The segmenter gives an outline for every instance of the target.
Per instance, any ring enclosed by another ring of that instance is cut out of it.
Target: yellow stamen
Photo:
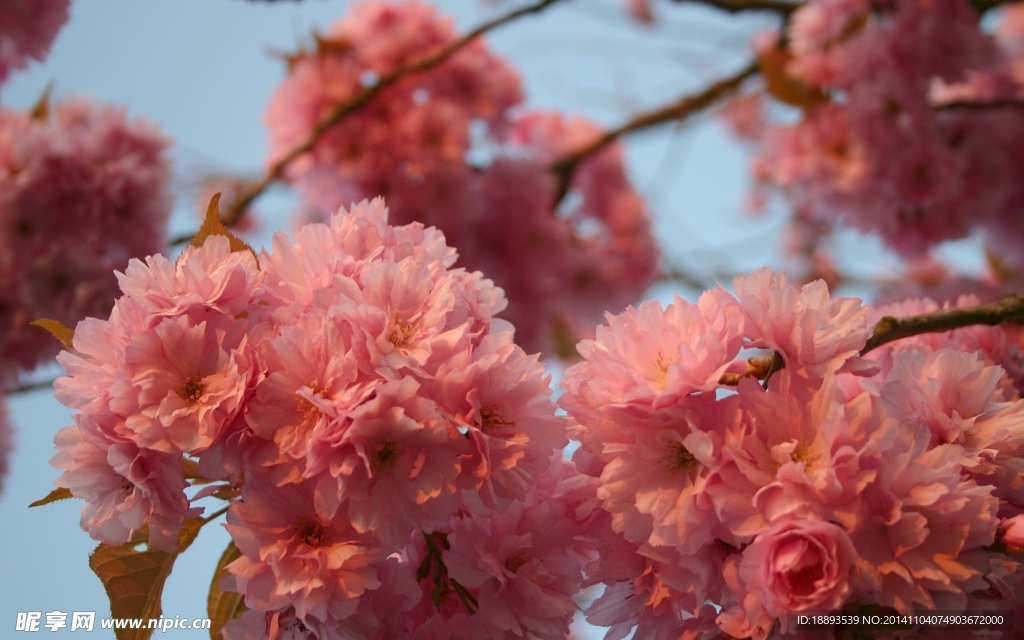
[[[204,386],[201,381],[193,377],[189,377],[184,380],[180,389],[178,392],[179,396],[189,404],[195,404],[201,397],[204,391]]]

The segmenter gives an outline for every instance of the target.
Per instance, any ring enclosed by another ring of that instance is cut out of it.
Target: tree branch
[[[672,0],[677,3],[690,2],[707,5],[731,13],[736,13],[748,11],[765,11],[776,12],[787,16],[804,4],[802,3],[788,2],[784,0]]]
[[[956,101],[937,105],[937,109],[944,111],[973,110],[982,110],[1024,108],[1024,99],[996,99],[998,100],[980,101]]]
[[[8,389],[4,392],[7,395],[21,394],[43,389],[52,389],[55,381],[54,379],[49,379],[47,380],[37,381],[25,383]]]
[[[550,169],[559,179],[555,203],[562,201],[567,192],[574,173],[580,162],[601,150],[625,134],[636,132],[664,123],[683,119],[702,111],[737,89],[744,81],[758,72],[759,68],[757,62],[752,62],[735,75],[712,84],[699,93],[682,97],[668,106],[640,114],[623,124],[606,132],[587,145],[555,161]]]
[[[993,326],[1010,322],[1024,323],[1024,298],[1015,294],[1007,296],[1000,301],[975,306],[941,310],[921,315],[898,318],[890,316],[883,317],[874,327],[872,334],[860,354],[864,355],[881,346],[897,340],[926,333],[947,331],[980,324]]]
[[[342,119],[367,105],[382,91],[411,75],[436,67],[457,53],[479,37],[497,28],[524,16],[540,12],[562,0],[541,0],[481,24],[444,48],[398,68],[380,77],[378,81],[355,94],[345,101],[334,106],[316,125],[304,141],[273,164],[264,176],[247,187],[239,197],[229,204],[222,216],[225,225],[230,226],[238,221],[246,208],[272,185],[281,179],[288,166],[300,156],[311,151],[324,134]],[[173,243],[189,242],[191,236],[174,238]]]

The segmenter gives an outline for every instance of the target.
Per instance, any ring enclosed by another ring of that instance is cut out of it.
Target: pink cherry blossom
[[[451,536],[451,551],[445,558],[452,577],[465,587],[477,590],[478,614],[490,625],[492,638],[563,638],[568,632],[568,624],[577,608],[572,598],[582,580],[580,561],[567,552],[579,528],[562,501],[543,500],[532,504],[514,503],[504,512],[483,521],[464,518]]]
[[[866,393],[847,401],[833,376],[826,377],[818,390],[787,370],[773,376],[771,388],[765,393],[754,381],[741,380],[739,398],[742,420],[725,445],[725,457],[728,462],[718,469],[707,490],[713,496],[719,516],[737,536],[756,535],[773,520],[789,515],[821,519],[833,519],[850,528],[856,522],[865,489],[877,476],[884,445],[892,440],[897,425],[885,416]]]
[[[28,0],[13,0],[0,6],[0,85],[12,71],[24,69],[30,59],[38,61],[42,61],[48,53],[51,45],[61,27],[67,22],[70,0],[56,0],[44,3],[33,3]]]
[[[745,314],[744,331],[750,342],[745,346],[772,349],[783,355],[787,369],[805,377],[818,377],[835,371],[850,371],[873,372],[873,368],[857,356],[868,337],[867,310],[857,298],[831,298],[824,282],[815,280],[799,289],[788,285],[785,273],[772,274],[771,269],[763,268],[748,276],[738,276],[732,283]]]
[[[261,375],[253,353],[247,342],[246,321],[214,316],[195,325],[185,316],[164,319],[152,329],[135,335],[125,347],[122,375],[115,382],[110,403],[111,410],[125,417],[125,427],[135,433],[141,445],[164,451],[199,453],[215,441],[231,421],[241,412],[251,387]]]
[[[440,66],[404,80],[380,93],[370,107],[337,124],[313,150],[290,167],[290,174],[302,184],[310,177],[317,183],[331,185],[327,190],[314,186],[303,190],[310,205],[327,213],[362,197],[407,190],[424,181],[423,177],[451,165],[460,166],[470,145],[470,124],[475,118],[500,131],[508,109],[521,100],[518,75],[502,60],[489,52],[483,41],[478,39]],[[271,98],[265,116],[271,134],[271,163],[301,142],[332,106],[350,98],[369,82],[452,43],[458,35],[451,21],[437,14],[432,6],[417,1],[393,2],[374,0],[355,4],[347,16],[337,21],[317,39],[315,50],[296,54],[287,78]],[[396,209],[396,220],[402,224],[413,221],[403,208]],[[441,219],[432,218],[424,222],[435,223]]]
[[[245,419],[255,435],[274,442],[277,450],[289,460],[304,460],[308,451],[310,438],[315,430],[325,430],[328,421],[338,420],[373,392],[374,382],[361,375],[359,365],[351,348],[351,336],[345,334],[346,327],[330,322],[324,323],[322,317],[312,314],[302,315],[296,325],[282,327],[278,335],[261,342],[260,354],[267,367],[266,377],[255,387],[254,395],[247,404]]]
[[[858,556],[853,582],[856,590],[879,604],[905,612],[916,608],[963,611],[969,594],[989,587],[984,578],[990,571],[991,560],[983,548],[993,542],[998,523],[996,515],[1000,501],[992,494],[992,488],[961,478],[962,447],[952,444],[929,447],[932,436],[927,428],[907,425],[898,436],[879,471],[878,480],[865,489],[857,525],[849,532]]]
[[[1016,547],[1024,547],[1024,515],[1017,515],[1003,523],[1004,532],[1002,538],[1004,544]]]
[[[97,107],[84,100],[74,99],[52,105],[48,119],[36,119],[26,113],[0,109],[0,224],[13,231],[0,244],[3,312],[0,316],[0,356],[7,364],[6,370],[29,369],[56,352],[54,342],[40,339],[40,330],[27,324],[36,318],[50,318],[72,325],[87,316],[108,314],[117,290],[114,269],[123,269],[131,258],[155,253],[163,248],[166,222],[171,208],[168,141],[154,126],[142,121],[129,121],[123,110],[113,107]]]
[[[318,622],[330,625],[352,615],[358,605],[358,596],[381,585],[373,565],[387,554],[371,540],[357,533],[346,521],[322,519],[314,510],[311,487],[288,486],[274,488],[265,493],[254,489],[246,490],[243,501],[234,503],[229,511],[227,528],[242,556],[228,567],[234,578],[233,590],[245,595],[246,607],[269,612],[293,606],[296,620],[308,627]]]
[[[555,416],[550,396],[550,378],[544,375],[544,368],[536,356],[527,356],[521,348],[512,343],[510,333],[503,332],[485,336],[477,348],[470,352],[466,351],[442,364],[432,382],[431,394],[447,417],[465,429],[470,448],[461,460],[460,484],[469,489],[476,489],[484,505],[490,507],[513,500],[523,500],[529,487],[538,475],[547,469],[552,455],[568,444],[564,419]]]
[[[722,613],[722,630],[733,635],[761,638],[780,620],[782,632],[787,631],[787,614],[792,611],[811,610],[831,611],[840,609],[851,591],[850,576],[857,558],[854,547],[845,531],[835,524],[812,520],[782,519],[761,534],[745,549],[737,565],[728,566],[726,580],[734,583],[734,588],[742,597],[741,604]]]
[[[451,437],[448,424],[437,410],[435,403],[422,395],[423,388],[411,377],[377,386],[373,397],[358,408],[313,436],[308,457],[307,476],[321,475],[316,494],[318,512],[330,519],[340,512],[360,532],[373,531],[390,545],[405,542],[414,528],[429,529],[433,523],[447,520],[456,508],[456,478],[460,469],[460,456],[467,447],[463,439]]]
[[[141,448],[129,440],[115,438],[75,424],[60,431],[54,440],[59,452],[51,459],[52,466],[66,471],[54,484],[70,490],[73,495],[87,500],[82,509],[81,527],[95,539],[112,546],[129,542],[144,524],[148,526],[150,546],[162,551],[172,551],[178,548],[177,532],[181,529],[184,518],[197,515],[200,510],[190,509],[183,490],[187,485],[179,456]]]
[[[255,256],[245,251],[231,252],[227,237],[214,236],[205,241],[201,247],[187,246],[174,264],[162,255],[149,256],[145,262],[133,258],[123,274],[117,274],[121,291],[133,299],[156,323],[163,317],[176,316],[192,313],[200,316],[212,310],[232,317],[247,312],[254,288],[259,284]]]
[[[690,394],[717,389],[722,374],[735,367],[734,361],[743,343],[744,312],[734,299],[723,290],[705,292],[696,305],[678,298],[663,311],[659,302],[647,302],[608,319],[608,325],[598,327],[596,339],[582,341],[578,348],[585,361],[567,369],[563,383],[566,392],[560,403],[576,420],[585,425],[597,442],[630,440],[629,432],[620,428],[621,421],[631,422],[631,411],[640,417],[677,403]]]

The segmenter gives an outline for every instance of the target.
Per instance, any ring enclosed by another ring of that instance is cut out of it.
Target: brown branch
[[[977,110],[985,110],[1015,108],[1024,108],[1024,99],[1015,99],[1001,99],[985,101],[956,101],[937,105],[936,108],[942,111]]]
[[[787,16],[794,11],[802,7],[803,3],[788,2],[784,0],[672,0],[677,3],[690,2],[707,5],[731,13],[736,13],[748,11],[765,11],[776,12]]]
[[[587,145],[554,161],[550,170],[557,175],[559,181],[556,193],[556,204],[562,200],[567,192],[574,173],[580,162],[603,149],[623,135],[640,131],[663,123],[681,120],[704,110],[734,91],[747,79],[759,71],[757,62],[752,62],[735,75],[712,84],[699,93],[682,97],[668,106],[640,114],[623,124],[606,132]]]
[[[1017,2],[1020,0],[970,0],[970,4],[981,14],[985,14],[988,10],[993,9],[1003,4],[1012,4]]]
[[[1007,296],[999,301],[975,306],[941,310],[925,314],[900,318],[889,316],[883,317],[874,327],[871,336],[859,354],[864,355],[881,346],[894,341],[926,333],[947,331],[974,325],[997,325],[1011,322],[1024,323],[1024,298],[1015,294]]]
[[[281,179],[288,166],[299,157],[311,151],[323,135],[342,119],[366,106],[382,91],[411,75],[433,68],[450,58],[482,35],[526,15],[537,13],[562,0],[541,0],[481,24],[444,48],[398,68],[382,76],[373,84],[360,91],[345,101],[334,106],[316,125],[304,141],[277,161],[262,178],[249,185],[239,197],[231,202],[221,217],[225,225],[230,226],[238,221],[245,209],[272,185]],[[174,239],[173,244],[188,242],[192,237],[181,236]]]
[[[30,392],[43,389],[52,389],[55,381],[56,380],[51,379],[45,380],[26,383],[7,389],[4,393],[8,395],[12,395]]]

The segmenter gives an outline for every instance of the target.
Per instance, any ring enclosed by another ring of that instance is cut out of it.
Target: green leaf
[[[163,552],[148,547],[143,551],[137,551],[136,547],[148,540],[148,528],[143,526],[129,543],[116,546],[100,544],[89,558],[90,566],[100,579],[104,586],[111,604],[111,617],[116,618],[141,618],[145,620],[142,626],[146,628],[148,619],[160,618],[162,591],[176,559],[195,539],[205,520],[187,518],[179,535],[179,550],[174,552]],[[137,629],[115,629],[116,640],[148,640],[154,629],[141,628]]]
[[[217,565],[210,588],[208,599],[208,615],[211,621],[210,636],[212,640],[222,640],[222,629],[227,622],[240,616],[247,610],[244,604],[244,596],[241,594],[222,590],[220,586],[221,579],[230,575],[226,568],[228,564],[241,557],[241,553],[232,541],[227,547],[223,553]]]
[[[31,508],[45,505],[57,501],[74,497],[67,488],[57,488],[50,492],[47,496],[28,505]]]
[[[48,331],[63,344],[66,350],[72,350],[73,346],[74,331],[57,320],[45,319],[38,319],[30,323],[30,324],[44,329]]]

